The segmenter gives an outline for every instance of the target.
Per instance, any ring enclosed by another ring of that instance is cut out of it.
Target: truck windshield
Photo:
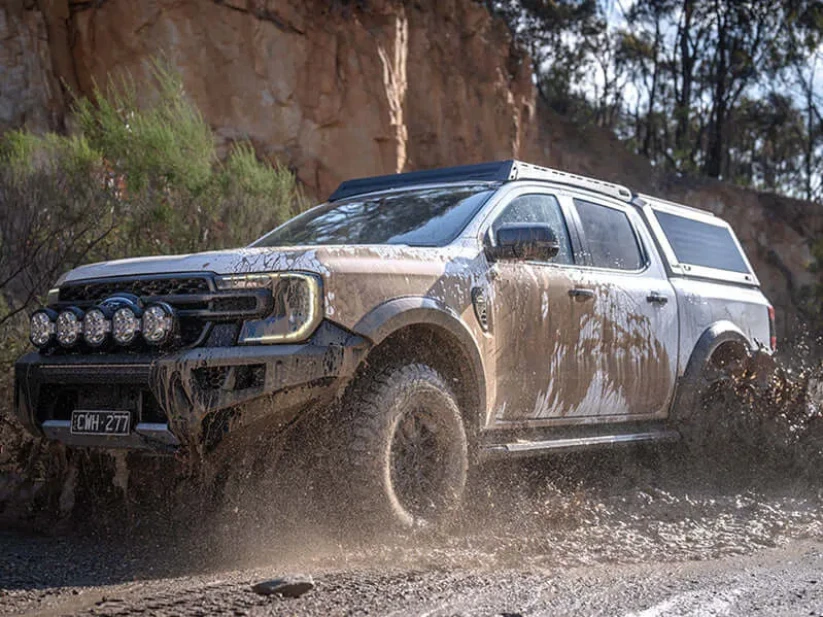
[[[446,246],[458,236],[495,190],[487,184],[466,186],[418,189],[328,203],[312,209],[277,228],[251,246],[268,247],[323,245],[393,244],[415,246]]]

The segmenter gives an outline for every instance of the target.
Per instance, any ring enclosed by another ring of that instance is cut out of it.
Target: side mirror
[[[560,247],[558,240],[550,226],[542,223],[513,223],[503,225],[497,229],[495,236],[495,246],[486,246],[487,257],[491,260],[528,260],[547,261],[553,258],[558,254]]]

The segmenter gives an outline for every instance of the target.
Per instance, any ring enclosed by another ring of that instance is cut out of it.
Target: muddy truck
[[[701,395],[727,372],[756,354],[770,354],[775,348],[774,313],[731,226],[710,213],[632,191],[622,186],[513,160],[345,181],[324,203],[292,219],[244,249],[131,259],[81,266],[62,276],[31,320],[32,350],[16,362],[16,415],[32,434],[77,448],[125,448],[150,452],[206,455],[232,434],[269,427],[282,432],[319,413],[323,422],[305,423],[324,434],[331,456],[328,471],[338,491],[349,496],[348,515],[356,520],[381,520],[408,527],[449,521],[460,506],[469,471],[486,459],[677,439],[683,425],[699,416]]]

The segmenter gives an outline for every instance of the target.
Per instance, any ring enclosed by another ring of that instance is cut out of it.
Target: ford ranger
[[[710,213],[634,192],[622,186],[512,160],[346,181],[324,203],[297,216],[244,249],[133,259],[82,266],[65,274],[31,318],[32,350],[16,362],[16,414],[31,433],[75,447],[144,449],[156,452],[209,452],[228,434],[268,424],[280,431],[319,409],[332,410],[326,425],[342,453],[331,472],[362,514],[406,526],[447,520],[461,504],[469,466],[487,457],[532,454],[631,442],[651,442],[676,438],[683,419],[694,417],[709,376],[756,351],[774,349],[774,314],[730,225]]]

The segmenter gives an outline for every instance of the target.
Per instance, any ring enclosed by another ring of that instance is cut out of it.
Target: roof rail
[[[379,176],[343,181],[330,197],[328,201],[335,201],[356,195],[378,191],[423,184],[469,181],[481,181],[502,183],[515,180],[538,180],[573,186],[586,189],[611,196],[623,201],[632,201],[633,193],[624,186],[514,160],[501,161]]]
[[[699,213],[706,216],[715,217],[714,213],[710,211],[682,204],[657,197],[644,194],[638,194],[637,197],[642,202],[653,206],[657,204],[676,209],[682,209]]]
[[[543,180],[583,188],[608,195],[624,201],[630,201],[633,196],[632,191],[624,186],[562,171],[538,166],[518,161],[513,161],[512,179],[525,180]]]

